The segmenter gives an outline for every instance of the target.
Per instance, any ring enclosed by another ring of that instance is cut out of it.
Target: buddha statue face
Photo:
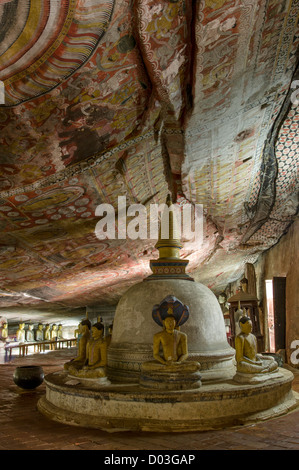
[[[240,321],[239,320],[239,325],[242,333],[248,334],[251,333],[252,329],[252,323],[250,319],[246,319],[246,321],[241,321],[242,319],[242,317]],[[243,318],[244,320],[244,317]]]
[[[164,322],[165,328],[167,332],[173,332],[175,328],[176,324],[176,321],[174,317],[173,316],[169,316],[165,318]]]
[[[88,333],[91,328],[91,325],[89,320],[85,319],[86,320],[82,320],[82,321],[79,325],[79,334],[84,334]]]
[[[96,328],[98,327],[93,326],[91,329],[91,334],[93,339],[99,339],[101,338],[103,334],[103,330],[101,329]]]

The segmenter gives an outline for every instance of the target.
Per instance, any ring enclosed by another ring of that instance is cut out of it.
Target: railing
[[[10,360],[12,356],[12,350],[19,348],[19,356],[23,357],[27,355],[30,346],[34,346],[34,352],[43,352],[46,350],[46,346],[49,345],[49,349],[52,350],[61,349],[65,347],[67,348],[71,347],[76,346],[77,342],[77,338],[73,338],[69,339],[65,339],[53,340],[41,341],[27,342],[15,344],[7,344],[5,347],[5,352],[6,360]]]

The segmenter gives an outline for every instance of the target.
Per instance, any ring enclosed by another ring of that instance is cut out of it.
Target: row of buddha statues
[[[189,360],[187,335],[180,330],[182,325],[189,319],[189,309],[173,296],[168,296],[158,305],[154,306],[152,314],[154,320],[163,330],[153,335],[153,360],[145,362],[141,365],[141,374],[140,385],[148,387],[169,389],[171,383],[172,389],[196,388],[201,386],[200,375],[200,364],[195,361]],[[111,342],[113,325],[110,325],[108,335],[104,336],[104,324],[98,320],[93,326],[88,319],[83,319],[79,326],[78,355],[64,365],[64,369],[72,376],[79,378],[97,379],[106,377],[107,355],[107,350]],[[273,377],[273,373],[278,372],[278,364],[272,356],[265,356],[257,352],[257,341],[255,336],[252,332],[252,321],[244,308],[242,316],[238,319],[239,331],[235,341],[236,359],[236,373],[233,380],[240,383],[254,383],[254,381],[263,381]]]
[[[153,386],[158,383],[160,387],[168,384],[170,374],[175,388],[183,370],[185,382],[190,383],[190,381],[197,386],[201,385],[199,373],[200,365],[197,361],[186,361],[188,354],[187,335],[180,331],[181,324],[178,319],[185,320],[189,317],[184,317],[181,311],[174,312],[173,305],[173,300],[180,302],[171,296],[164,303],[168,307],[164,313],[162,322],[157,323],[162,326],[162,330],[154,335],[153,342],[153,361],[149,361],[143,364],[142,377],[146,377],[147,385],[152,383]],[[106,377],[107,355],[107,350],[111,342],[113,325],[112,323],[109,328],[108,335],[104,336],[104,325],[99,321],[92,325],[88,319],[83,319],[79,326],[79,332],[78,353],[76,357],[64,364],[64,368],[70,376],[76,377],[80,379],[101,379]],[[157,317],[152,316],[156,322]],[[178,388],[183,388],[179,383]],[[157,376],[159,379],[157,383]]]
[[[46,324],[45,326],[40,322],[35,329],[33,324],[28,324],[27,330],[25,322],[20,322],[17,330],[15,336],[15,340],[20,343],[40,341],[55,341],[59,339],[63,339],[63,328],[62,324],[56,325],[58,324]],[[8,331],[8,323],[4,323],[2,329],[1,333],[1,337],[2,341],[9,341],[10,337]]]

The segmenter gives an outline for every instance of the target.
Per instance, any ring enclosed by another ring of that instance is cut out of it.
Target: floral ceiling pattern
[[[299,5],[297,0],[201,0],[5,0],[0,3],[0,79],[4,85],[5,93],[0,109],[0,307],[48,304],[69,307],[115,304],[128,287],[150,274],[149,260],[156,257],[155,240],[100,240],[95,236],[96,207],[105,202],[117,208],[118,196],[125,196],[128,204],[164,203],[169,191],[177,204],[202,204],[204,213],[204,239],[201,246],[186,241],[181,255],[190,260],[188,270],[196,280],[204,283],[216,293],[243,275],[245,262],[253,263],[262,252],[277,242],[293,221],[298,209],[298,104],[292,86],[298,78],[298,21]]]

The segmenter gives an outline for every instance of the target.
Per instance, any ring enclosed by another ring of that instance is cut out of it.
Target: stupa
[[[188,346],[190,359],[200,362],[202,381],[219,380],[229,377],[234,373],[234,366],[233,361],[235,352],[228,343],[225,329],[224,318],[218,300],[209,288],[195,281],[186,271],[188,260],[180,258],[180,251],[182,244],[179,237],[175,214],[169,195],[166,204],[169,209],[164,211],[161,218],[159,237],[156,247],[159,252],[159,258],[150,262],[150,266],[153,274],[130,288],[119,301],[114,318],[113,336],[108,353],[108,376],[115,381],[132,381],[133,376],[137,381],[140,374],[142,362],[152,360],[152,343],[153,335],[159,331],[159,327],[152,320],[152,310],[154,305],[159,303],[168,295],[172,295],[188,306],[190,311],[190,317],[183,330],[188,335]],[[163,240],[161,227],[164,222],[169,225],[169,236]]]
[[[156,246],[159,251],[159,258],[150,262],[153,274],[128,290],[119,301],[114,318],[112,335],[107,350],[106,383],[95,383],[91,385],[78,377],[71,377],[66,369],[45,376],[46,395],[39,400],[37,409],[49,418],[66,424],[82,426],[110,431],[146,431],[167,432],[205,430],[247,423],[280,415],[298,406],[299,395],[292,391],[293,374],[288,370],[281,368],[266,381],[248,381],[251,383],[240,383],[234,380],[236,374],[235,351],[227,342],[223,315],[216,297],[207,287],[195,281],[185,272],[188,261],[180,258],[181,243],[176,228],[174,215],[169,197],[165,216],[169,218],[169,236],[162,239],[161,232]],[[246,353],[244,349],[241,360],[246,361]],[[250,351],[253,358],[256,351]]]

